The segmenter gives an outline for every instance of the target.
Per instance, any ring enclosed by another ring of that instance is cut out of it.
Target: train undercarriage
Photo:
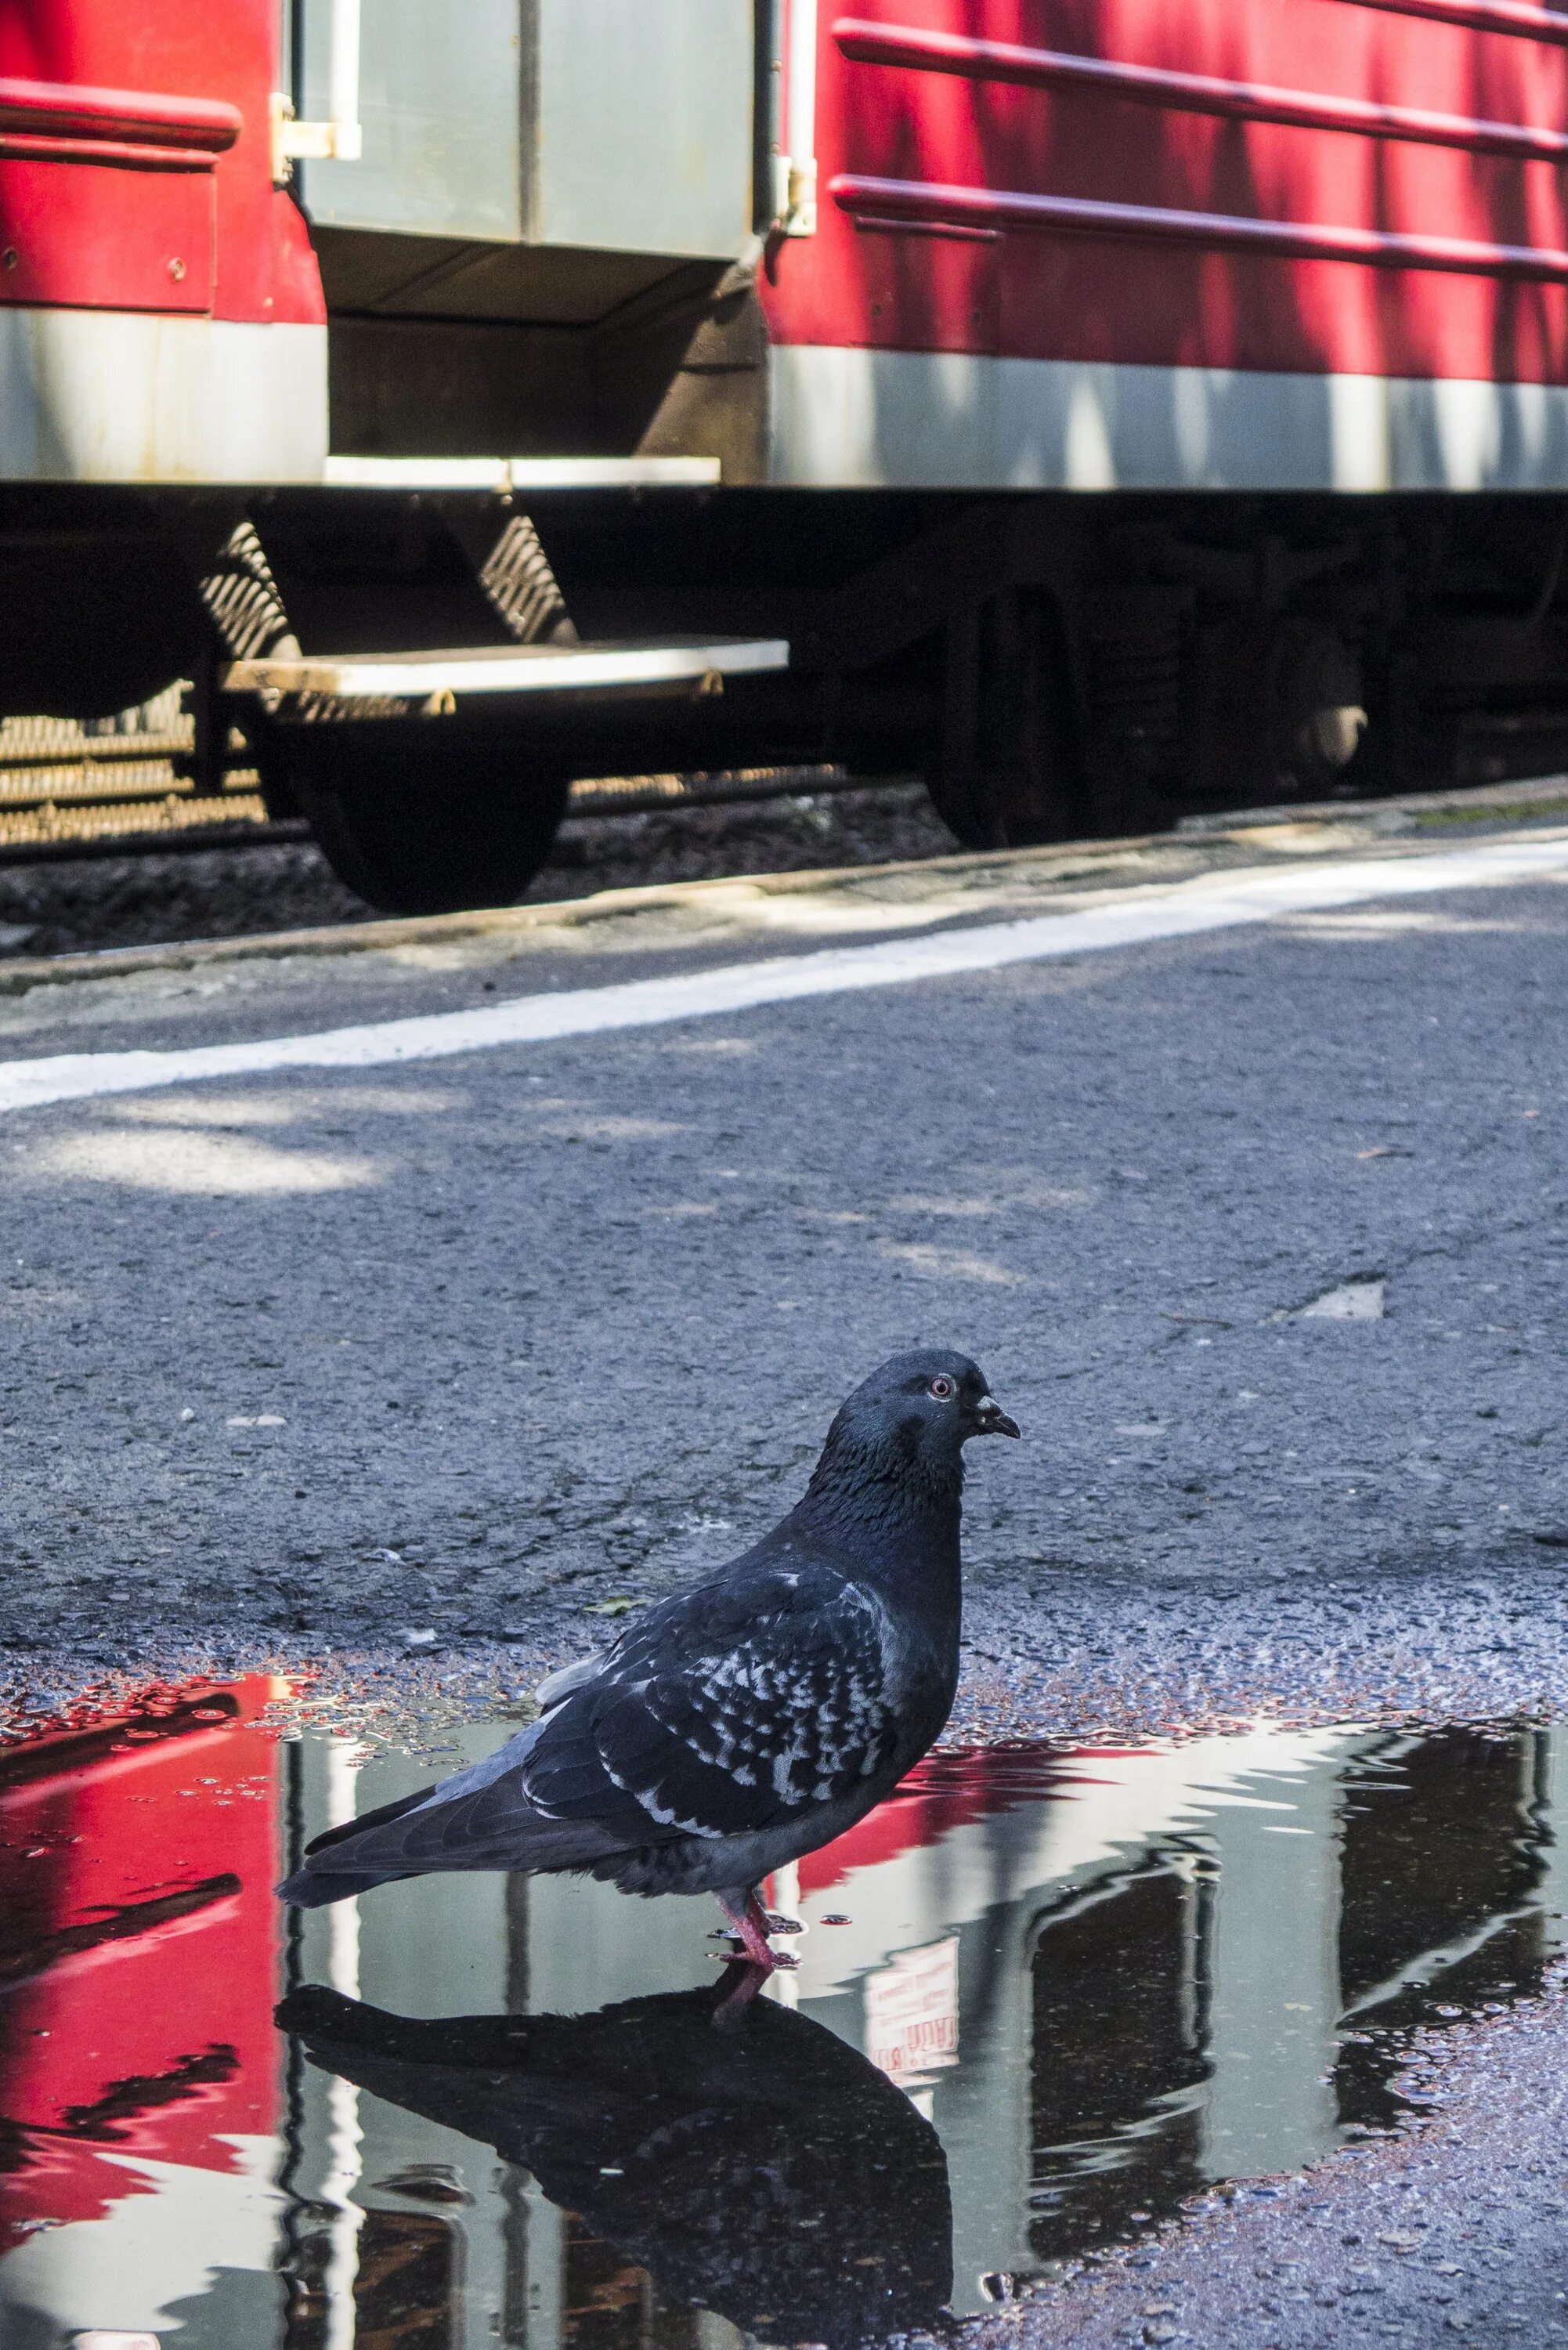
[[[340,879],[387,911],[433,912],[516,897],[545,858],[575,775],[835,761],[863,775],[919,773],[959,841],[981,848],[1157,829],[1182,813],[1552,773],[1568,755],[1568,611],[1561,610],[1568,500],[1537,494],[1470,497],[805,491],[663,484],[482,491],[433,486],[279,487],[258,493],[12,484],[0,507],[0,562],[16,567],[0,697],[8,711],[106,714],[186,676],[196,714],[195,783],[217,789],[228,764],[255,765],[274,813],[307,816]],[[489,690],[506,647],[560,654],[525,673],[530,690]],[[590,658],[605,649],[664,649],[622,682]],[[405,661],[386,681],[342,664],[391,642]]]
[[[275,811],[306,815],[341,879],[380,908],[424,912],[514,898],[539,867],[576,775],[835,762],[861,775],[919,773],[958,840],[984,847],[1153,829],[1184,811],[1547,773],[1568,756],[1568,238],[1561,193],[1568,19],[1529,0],[1208,0],[1177,21],[1089,7],[1074,29],[1044,0],[868,0],[851,16],[801,0],[499,0],[479,11],[447,0],[240,0],[228,12],[159,0],[144,29],[103,0],[49,0],[55,47],[0,23],[6,135],[0,159],[0,711],[95,716],[191,680],[199,788],[243,759]]]

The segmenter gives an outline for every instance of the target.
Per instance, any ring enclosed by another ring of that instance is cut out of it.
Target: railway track
[[[241,776],[219,795],[171,787],[156,799],[108,795],[60,802],[47,794],[17,805],[0,798],[0,868],[115,857],[186,854],[309,842],[311,830],[305,819],[269,819],[253,777]],[[877,787],[831,768],[784,768],[690,776],[587,779],[574,785],[566,821],[764,804],[805,796],[815,798]]]
[[[9,721],[0,727],[0,962],[364,926],[373,914],[334,879],[302,821],[270,822],[252,773],[236,764],[220,794],[198,792],[182,768],[192,745],[175,694],[98,731],[58,721]],[[569,814],[528,897],[535,903],[578,899],[607,890],[920,860],[951,854],[955,845],[918,780],[888,777],[873,784],[815,765],[707,775],[588,778],[574,785]],[[1568,806],[1568,785],[1562,778],[1364,803],[1338,802],[1185,817],[1181,833],[1237,832],[1282,825],[1382,829],[1465,822],[1505,804],[1545,814]]]
[[[199,792],[186,770],[193,745],[176,689],[155,703],[93,729],[60,720],[9,720],[0,726],[0,958],[52,956],[367,922],[371,910],[337,882],[302,820],[272,822],[238,742],[221,793]],[[954,846],[918,781],[888,778],[872,787],[829,766],[584,779],[574,785],[569,813],[531,898],[578,898],[608,888],[703,879],[753,871],[869,863],[940,854]]]
[[[0,725],[0,867],[141,855],[165,855],[307,842],[310,827],[301,819],[269,819],[255,771],[245,766],[240,743],[220,792],[199,790],[188,772],[194,746],[192,722],[182,713],[178,688],[99,730],[66,719],[11,719]],[[708,775],[585,778],[573,785],[568,820],[765,803],[867,788],[838,767],[820,765],[743,770]]]

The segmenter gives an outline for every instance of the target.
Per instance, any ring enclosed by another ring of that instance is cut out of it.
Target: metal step
[[[675,637],[641,642],[548,643],[424,651],[254,658],[229,663],[218,681],[223,692],[328,696],[346,701],[419,700],[504,692],[652,689],[729,675],[778,671],[789,665],[789,644],[782,639]]]
[[[465,457],[462,458],[329,456],[325,462],[322,482],[328,487],[410,492],[479,491],[497,494],[559,489],[607,489],[712,486],[721,480],[721,461],[715,457]]]

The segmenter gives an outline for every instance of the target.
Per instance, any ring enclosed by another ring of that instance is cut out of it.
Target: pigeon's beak
[[[1003,1410],[989,1393],[981,1396],[976,1405],[974,1413],[976,1432],[981,1434],[999,1434],[1017,1439],[1021,1436],[1021,1430],[1017,1422]]]

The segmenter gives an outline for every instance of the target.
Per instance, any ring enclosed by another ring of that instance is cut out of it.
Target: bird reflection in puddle
[[[317,2065],[391,2104],[477,2140],[533,2174],[544,2194],[649,2272],[667,2298],[716,2313],[762,2340],[849,2345],[932,2324],[951,2295],[951,2208],[946,2158],[936,2131],[896,2085],[831,2031],[773,2000],[736,2001],[739,1976],[754,1970],[732,1963],[715,1985],[627,2001],[586,2015],[499,2015],[430,2021],[400,2017],[321,1987],[305,1986],[283,2001],[275,2018]]]

